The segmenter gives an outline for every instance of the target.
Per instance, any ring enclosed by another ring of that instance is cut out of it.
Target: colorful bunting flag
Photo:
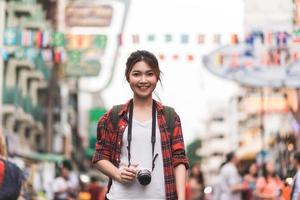
[[[63,33],[58,32],[54,32],[53,35],[52,45],[55,47],[61,47],[65,46],[65,37]]]
[[[186,34],[182,34],[181,37],[181,43],[184,44],[189,43],[189,36]]]
[[[148,41],[152,42],[155,41],[155,35],[153,34],[149,34],[148,37]]]
[[[178,60],[179,59],[179,55],[178,54],[174,54],[173,57],[174,60]]]
[[[267,43],[270,45],[272,45],[273,41],[273,34],[274,33],[271,32],[267,33]]]
[[[133,35],[132,36],[132,40],[133,44],[138,44],[140,42],[139,35],[135,34]]]
[[[188,54],[187,57],[188,62],[189,61],[193,61],[194,60],[194,56],[192,54]]]
[[[233,44],[234,45],[239,43],[238,36],[237,34],[232,34],[231,37],[231,44]]]
[[[7,61],[9,59],[9,55],[7,51],[3,48],[1,48],[0,51],[2,57],[4,61]]]
[[[293,55],[293,61],[296,62],[298,61],[299,57],[298,52],[296,51],[294,51],[292,55]]]
[[[61,53],[57,47],[54,51],[54,63],[57,64],[61,63]]]
[[[42,47],[43,33],[42,31],[39,31],[35,32],[35,44],[37,48],[41,48]]]
[[[19,33],[18,29],[14,28],[7,28],[4,33],[4,45],[11,46],[12,46],[18,45],[19,41],[18,43],[18,37]]]
[[[213,37],[213,43],[216,44],[220,44],[221,42],[221,35],[219,34],[214,34]]]
[[[94,35],[93,42],[93,47],[103,49],[105,49],[107,44],[107,36],[105,35],[96,35],[95,37]]]
[[[198,44],[202,44],[205,43],[205,38],[204,34],[199,34],[197,37],[197,42]]]
[[[159,56],[158,56],[161,61],[162,59],[162,62],[165,58],[165,55],[163,54],[159,54]]]
[[[172,41],[172,35],[170,34],[166,34],[165,37],[165,42],[167,42],[168,43]]]
[[[41,51],[42,55],[42,59],[46,62],[52,62],[53,61],[53,57],[52,53],[53,53],[51,49],[45,49]]]
[[[51,34],[49,31],[45,31],[44,33],[43,31],[42,43],[42,47],[47,48],[45,47],[49,47],[52,42],[51,37],[52,39]]]
[[[124,45],[123,44],[123,38],[122,34],[118,34],[117,39],[119,47],[120,46]]]

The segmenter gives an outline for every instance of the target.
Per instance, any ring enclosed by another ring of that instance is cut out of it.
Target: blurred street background
[[[264,163],[273,163],[276,172],[285,186],[282,190],[288,198],[295,170],[292,163],[292,157],[300,148],[300,0],[129,0],[0,0],[0,133],[5,137],[8,159],[17,164],[25,174],[25,181],[22,193],[23,199],[53,199],[55,179],[59,176],[62,166],[67,167],[73,191],[73,199],[92,200],[90,192],[94,187],[100,194],[104,194],[108,178],[90,166],[96,140],[96,126],[99,118],[114,105],[126,102],[132,95],[124,75],[126,59],[132,51],[143,49],[153,52],[158,58],[163,75],[154,97],[166,105],[174,107],[181,118],[184,137],[191,166],[197,166],[203,177],[198,185],[201,197],[193,199],[211,199],[218,179],[221,165],[225,160],[228,153],[234,151],[239,159],[239,172],[243,178],[251,162],[257,164],[259,176]],[[193,187],[187,184],[188,198],[192,199]]]

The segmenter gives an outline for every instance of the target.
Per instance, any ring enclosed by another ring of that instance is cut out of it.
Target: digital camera
[[[137,178],[140,184],[146,186],[144,185],[148,185],[151,181],[151,171],[147,169],[142,169],[140,170],[139,170],[137,174]]]

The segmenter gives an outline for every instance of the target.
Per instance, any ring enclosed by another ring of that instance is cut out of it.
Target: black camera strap
[[[152,133],[151,137],[152,151],[152,172],[154,169],[155,165],[155,161],[158,155],[158,153],[157,152],[154,157],[154,149],[156,140],[156,104],[154,100],[153,99],[152,108]],[[130,152],[131,148],[132,132],[132,128],[133,110],[133,101],[131,101],[129,105],[129,114],[128,131],[127,138],[128,144],[127,148],[128,152],[128,168],[131,164],[131,154]]]

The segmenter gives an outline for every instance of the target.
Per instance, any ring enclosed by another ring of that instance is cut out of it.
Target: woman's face
[[[132,68],[132,69],[129,74],[129,83],[132,90],[134,94],[134,97],[142,99],[152,98],[152,93],[156,87],[156,86],[158,79],[155,74],[152,68],[148,64],[143,61],[138,61]]]
[[[249,170],[250,174],[255,175],[257,173],[258,169],[256,164],[251,164],[250,169]]]
[[[275,171],[274,168],[273,164],[269,163],[266,165],[266,167],[268,174],[272,175],[272,173],[273,175]]]

